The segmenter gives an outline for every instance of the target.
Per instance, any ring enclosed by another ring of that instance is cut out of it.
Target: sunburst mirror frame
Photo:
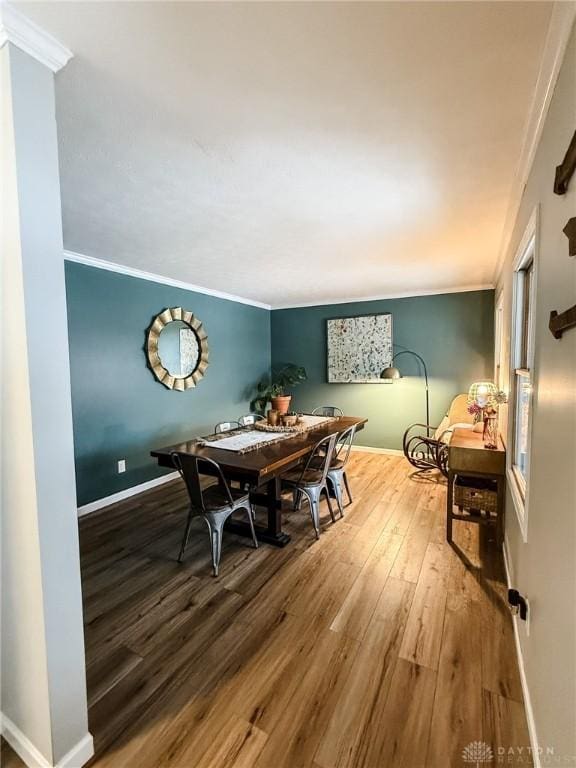
[[[201,321],[196,318],[193,313],[180,307],[174,307],[166,309],[155,317],[146,334],[146,352],[148,364],[156,379],[166,387],[178,391],[183,391],[194,387],[203,376],[208,366],[208,338]],[[159,337],[166,325],[178,319],[187,324],[194,332],[198,340],[200,351],[196,368],[187,377],[175,377],[164,367],[160,359],[158,351]]]

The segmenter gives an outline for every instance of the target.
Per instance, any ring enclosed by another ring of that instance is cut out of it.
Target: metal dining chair
[[[239,426],[252,426],[255,422],[266,419],[261,414],[251,413],[240,417],[238,420]]]
[[[327,416],[331,417],[338,416],[344,416],[343,411],[339,407],[333,406],[319,406],[312,411],[312,415]]]
[[[190,504],[186,526],[178,560],[182,563],[189,537],[192,521],[195,517],[202,517],[208,526],[210,536],[213,572],[214,576],[218,576],[222,542],[222,533],[225,522],[235,511],[242,509],[246,511],[252,535],[254,547],[259,548],[254,528],[253,511],[248,492],[230,487],[226,480],[219,464],[214,460],[187,453],[171,452],[172,461],[185,483],[189,496]],[[218,484],[203,489],[201,482],[202,469],[211,471],[218,479]]]
[[[221,422],[217,424],[214,428],[214,434],[224,433],[230,431],[237,429],[242,425],[237,421],[224,421],[226,422]]]
[[[334,491],[341,517],[344,515],[343,506],[343,494],[342,485],[344,485],[349,499],[349,504],[353,501],[347,476],[345,470],[351,451],[357,425],[353,425],[339,434],[337,440],[333,458],[328,471],[328,479]]]
[[[338,433],[324,437],[317,443],[305,464],[288,471],[281,476],[282,482],[293,489],[294,501],[294,510],[299,508],[302,497],[306,497],[309,503],[310,512],[317,540],[320,535],[320,515],[319,510],[321,494],[325,494],[332,521],[335,522],[334,514],[327,484],[328,473],[333,456]]]

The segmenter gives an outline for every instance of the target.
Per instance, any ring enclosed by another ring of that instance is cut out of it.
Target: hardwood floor
[[[201,520],[196,522],[184,565],[175,562],[185,520],[186,496],[179,480],[84,518],[80,521],[90,726],[96,746],[95,768],[393,768],[463,766],[462,749],[472,741],[484,741],[494,750],[529,746],[501,556],[485,529],[456,521],[454,548],[445,542],[445,484],[411,478],[408,464],[398,457],[356,452],[351,457],[349,475],[355,499],[342,520],[332,525],[323,501],[323,534],[316,542],[307,509],[286,513],[286,528],[293,540],[284,550],[264,545],[254,551],[246,540],[225,534],[220,578],[211,577],[208,536]],[[5,747],[6,768],[20,764]]]

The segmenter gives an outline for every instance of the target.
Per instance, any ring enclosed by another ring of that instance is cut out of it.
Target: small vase
[[[484,416],[484,424],[483,435],[484,447],[488,449],[497,449],[498,445],[498,412],[494,409],[485,409]]]

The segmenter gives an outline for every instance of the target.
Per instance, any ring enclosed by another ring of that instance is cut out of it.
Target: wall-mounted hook
[[[527,600],[515,589],[508,589],[508,600],[512,613],[519,616],[525,622],[527,618]]]

